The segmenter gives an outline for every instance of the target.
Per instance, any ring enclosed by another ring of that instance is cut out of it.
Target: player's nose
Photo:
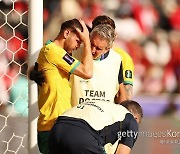
[[[91,47],[91,51],[93,55],[96,51],[96,48],[95,47]]]

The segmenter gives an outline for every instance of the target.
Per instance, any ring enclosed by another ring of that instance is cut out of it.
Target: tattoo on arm
[[[124,84],[127,95],[127,99],[129,100],[132,99],[133,91],[133,86],[128,84],[129,85],[125,85]]]

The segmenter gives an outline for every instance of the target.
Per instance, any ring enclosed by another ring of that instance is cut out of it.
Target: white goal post
[[[29,36],[28,47],[29,56],[28,62],[29,68],[33,66],[37,58],[39,51],[43,44],[43,0],[29,0],[29,7],[28,22],[29,20],[28,27]],[[28,93],[29,91],[28,95],[29,99],[28,98],[29,106],[28,126],[28,154],[36,154],[38,153],[37,144],[37,118],[38,114],[37,105],[37,86],[34,82],[30,81],[29,80]]]

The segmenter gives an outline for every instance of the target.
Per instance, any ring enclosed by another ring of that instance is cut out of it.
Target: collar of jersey
[[[106,53],[101,55],[100,60],[100,61],[103,60],[108,57],[110,51],[109,51]]]
[[[101,55],[101,57],[97,59],[94,60],[96,61],[101,61],[108,57],[109,53],[109,51],[106,53]]]
[[[48,45],[53,41],[49,40],[44,44],[46,45]]]

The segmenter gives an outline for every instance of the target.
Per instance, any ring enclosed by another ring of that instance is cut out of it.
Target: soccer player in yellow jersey
[[[71,95],[71,91],[68,79],[70,74],[74,74],[82,78],[87,79],[91,78],[93,73],[92,66],[92,57],[90,45],[89,34],[88,30],[85,24],[82,20],[72,19],[62,23],[60,31],[58,35],[54,41],[47,41],[45,45],[42,48],[39,54],[37,61],[39,65],[38,70],[43,72],[45,78],[45,82],[39,87],[38,102],[39,112],[40,112],[38,120],[38,142],[39,150],[44,154],[49,154],[47,143],[48,136],[51,129],[57,117],[61,115],[65,111],[71,107],[70,99]],[[83,59],[81,63],[76,59],[71,56],[73,50],[75,50],[80,47],[81,42],[83,42],[84,46]]]
[[[132,59],[128,54],[127,52],[126,52],[122,49],[118,47],[114,47],[113,49],[118,53],[121,55],[122,61],[123,77],[124,82],[123,80],[124,85],[127,95],[127,99],[131,99],[132,98],[133,90],[134,73],[134,64]],[[100,24],[108,24],[113,28],[115,29],[116,28],[115,23],[111,18],[105,15],[99,15],[101,16],[97,16],[92,22],[92,29],[96,26]],[[121,91],[118,92],[121,93]],[[117,95],[119,95],[118,93]]]

